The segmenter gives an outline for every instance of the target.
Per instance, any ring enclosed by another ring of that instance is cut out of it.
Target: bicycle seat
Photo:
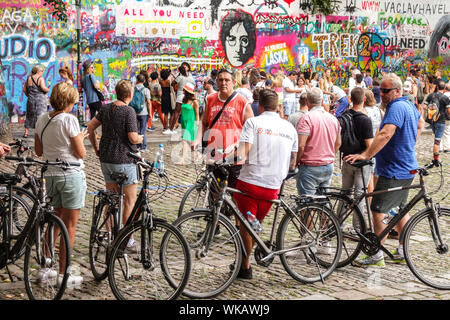
[[[289,171],[285,179],[283,180],[285,181],[289,180],[297,175],[298,171],[298,168],[294,169],[296,170],[290,171]]]
[[[358,160],[353,163],[346,162],[351,165],[352,165],[352,166],[357,168],[361,168],[367,165],[373,165],[373,163],[372,159],[368,160]]]
[[[116,182],[119,185],[123,184],[127,179],[128,181],[128,176],[124,173],[115,172],[110,175],[110,178]]]
[[[21,181],[21,177],[18,175],[17,174],[1,173],[0,176],[0,184],[14,185],[20,182]]]

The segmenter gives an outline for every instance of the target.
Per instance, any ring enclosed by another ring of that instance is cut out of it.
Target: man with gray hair
[[[326,111],[322,105],[323,97],[322,91],[318,88],[312,88],[307,94],[307,104],[309,112],[302,117],[299,122],[297,127],[298,137],[298,145],[297,162],[299,169],[297,176],[297,188],[299,195],[309,194],[315,194],[318,187],[328,187],[331,182],[332,172],[333,174],[335,156],[341,144],[340,130],[341,130],[338,120],[332,115]]]
[[[379,176],[374,192],[394,188],[410,186],[415,176],[410,172],[418,168],[415,149],[417,139],[424,126],[425,122],[414,104],[408,101],[407,97],[402,96],[402,80],[396,75],[391,73],[383,77],[380,88],[382,102],[386,107],[386,111],[378,132],[374,138],[372,144],[361,154],[348,155],[343,159],[347,162],[353,163],[358,160],[368,160],[375,156],[376,160],[376,171]],[[391,209],[400,210],[407,204],[408,190],[401,190],[373,196],[371,204],[375,234],[380,235],[386,227],[382,220]],[[363,267],[377,266],[382,268],[385,264],[383,251],[379,250],[375,255],[364,257],[354,263],[358,266]],[[399,246],[392,254],[394,263],[405,263],[402,241]],[[408,220],[410,215],[405,215],[397,224],[399,234]],[[385,238],[380,241],[384,246]]]

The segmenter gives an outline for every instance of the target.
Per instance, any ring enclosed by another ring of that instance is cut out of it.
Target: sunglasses
[[[397,89],[399,88],[380,88],[380,91],[383,93],[388,93],[393,90]]]

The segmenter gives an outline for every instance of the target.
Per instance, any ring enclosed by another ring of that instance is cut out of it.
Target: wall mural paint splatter
[[[355,66],[362,70],[370,70],[375,77],[382,67],[387,67],[404,77],[415,67],[425,68],[431,72],[442,68],[444,78],[449,79],[450,53],[450,4],[445,0],[412,1],[406,0],[345,0],[332,2],[339,10],[334,16],[311,15],[312,1],[306,0],[82,0],[81,21],[82,45],[82,59],[92,58],[97,66],[96,73],[105,89],[112,93],[116,82],[123,77],[133,79],[141,69],[157,70],[167,66],[175,68],[184,61],[193,64],[196,74],[202,74],[212,68],[231,66],[241,68],[254,66],[274,75],[278,70],[298,69],[320,73],[330,67],[334,81],[341,86],[346,85],[350,68]],[[4,79],[4,89],[12,105],[13,113],[24,113],[27,98],[22,94],[22,86],[33,65],[40,63],[46,68],[44,78],[51,87],[60,80],[58,70],[64,64],[68,64],[76,75],[76,13],[73,0],[69,0],[68,23],[59,22],[50,16],[40,0],[21,0],[14,4],[10,1],[0,0],[0,55]],[[253,28],[243,28],[245,19],[253,22]],[[227,22],[226,17],[234,17],[233,25]],[[242,24],[234,15],[241,12]],[[129,9],[127,17],[123,8]]]

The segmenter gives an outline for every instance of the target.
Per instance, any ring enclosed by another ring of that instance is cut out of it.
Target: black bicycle
[[[52,206],[47,202],[46,187],[32,186],[38,189],[37,196],[27,221],[20,233],[16,236],[13,232],[13,203],[9,201],[0,201],[2,242],[1,248],[0,268],[19,259],[25,249],[24,268],[24,279],[26,291],[30,299],[60,299],[65,292],[69,272],[71,248],[67,230],[61,219],[56,216]],[[52,162],[29,158],[6,156],[6,160],[17,161],[25,166],[37,165],[41,167],[40,172],[40,186],[45,186],[45,180],[44,175],[50,166],[57,166],[64,170],[80,164],[61,161]],[[12,199],[15,185],[21,181],[21,177],[16,174],[3,174],[3,178],[0,182],[8,186],[9,199]]]
[[[107,277],[108,257],[111,244],[118,234],[120,229],[123,227],[122,222],[124,193],[123,192],[124,182],[128,180],[128,176],[124,173],[118,172],[114,172],[110,177],[118,186],[119,192],[108,190],[98,190],[94,199],[93,211],[89,244],[89,260],[92,272],[96,280],[101,281]],[[167,184],[168,180],[166,174],[155,174],[154,176],[160,181],[165,181],[165,188],[160,182],[156,190],[152,195],[148,189],[146,200],[155,200],[157,195],[162,195],[167,189]]]
[[[319,193],[328,197],[329,203],[319,205],[331,208],[339,220],[343,234],[343,253],[337,267],[343,267],[353,262],[361,251],[368,255],[373,255],[381,250],[392,260],[394,255],[380,243],[402,218],[411,211],[416,204],[423,200],[425,204],[425,208],[412,216],[404,227],[400,236],[400,242],[404,244],[403,248],[406,262],[411,271],[419,280],[432,287],[446,290],[450,289],[450,257],[448,248],[450,241],[450,208],[445,208],[434,202],[427,191],[424,177],[428,175],[431,168],[440,167],[442,177],[442,164],[436,161],[410,173],[419,175],[419,183],[410,186],[394,188],[368,193],[365,187],[361,195],[351,197],[348,190],[336,188],[320,189]],[[419,189],[418,193],[410,200],[408,204],[397,213],[380,235],[376,235],[373,230],[373,222],[368,199],[375,195],[404,190]],[[358,205],[363,201],[364,198],[369,227],[367,227],[364,217]],[[371,160],[356,162],[352,165],[362,170],[364,166],[372,164]]]
[[[227,289],[235,279],[240,269],[243,255],[247,256],[239,231],[235,226],[221,211],[223,206],[227,206],[240,224],[240,228],[245,228],[257,244],[254,254],[258,264],[267,267],[271,264],[276,256],[280,256],[281,262],[287,272],[295,279],[303,283],[312,283],[318,281],[323,281],[333,272],[341,254],[342,236],[338,221],[329,208],[322,206],[317,206],[315,202],[319,199],[326,201],[326,197],[291,197],[296,206],[290,207],[283,199],[283,185],[280,190],[278,199],[271,202],[276,204],[274,219],[269,240],[265,242],[252,228],[247,220],[231,199],[232,193],[243,193],[227,186],[228,172],[225,168],[232,163],[217,162],[207,167],[208,190],[211,194],[215,194],[216,200],[213,206],[202,208],[196,208],[178,218],[173,224],[181,231],[187,240],[194,256],[190,280],[183,294],[191,298],[208,298],[216,296]],[[284,209],[285,213],[278,226],[279,212],[280,206]],[[286,179],[292,178],[296,173],[291,173]]]
[[[148,195],[150,187],[149,178],[153,171],[153,164],[147,161],[137,154],[128,153],[129,156],[137,160],[138,167],[142,169],[143,180],[142,187],[134,207],[124,227],[119,232],[111,245],[107,258],[108,268],[107,272],[110,286],[117,299],[176,299],[183,291],[188,281],[191,268],[191,258],[188,244],[184,237],[179,230],[164,220],[154,217],[153,210],[149,207]],[[130,242],[135,244],[130,246]]]

